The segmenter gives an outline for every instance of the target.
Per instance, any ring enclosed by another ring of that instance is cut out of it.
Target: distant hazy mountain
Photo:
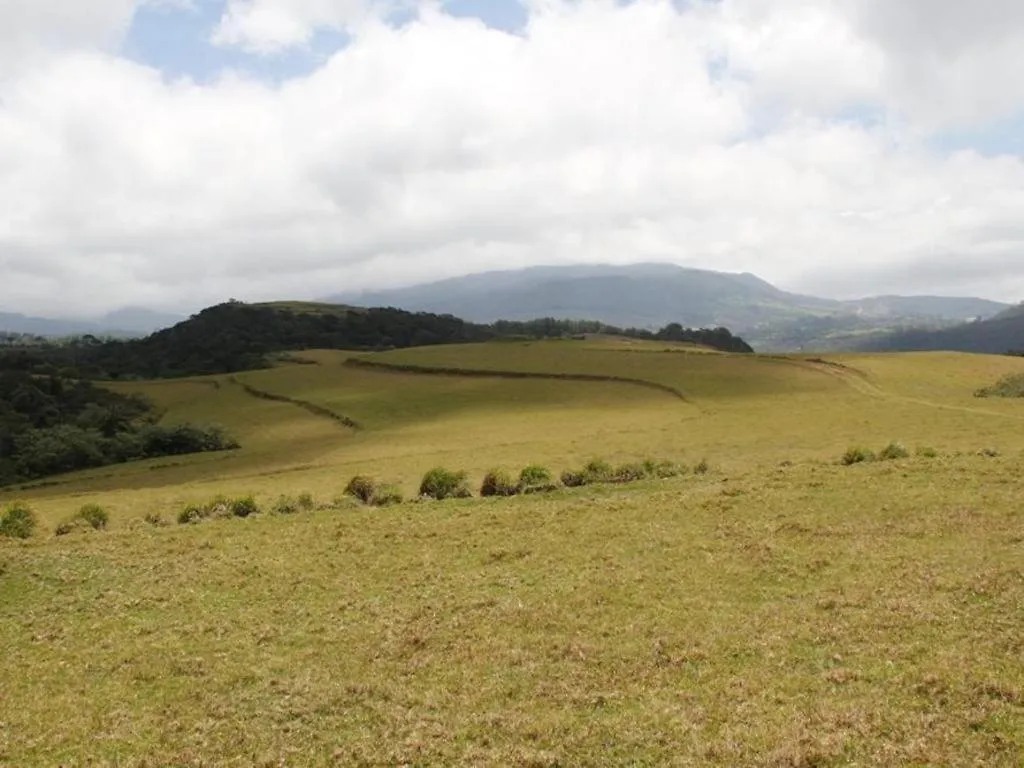
[[[729,327],[750,327],[767,319],[788,318],[794,314],[838,311],[841,303],[787,293],[750,274],[731,274],[660,264],[643,264],[623,267],[599,266],[538,267],[514,271],[485,273],[406,288],[336,296],[330,300],[369,306],[393,306],[410,310],[450,313],[474,322],[491,322],[498,319],[523,320],[546,316],[573,319],[593,319],[619,326],[653,327],[676,321],[687,326],[723,325]]]
[[[930,317],[966,321],[978,318],[990,318],[1007,309],[1009,305],[984,299],[976,298],[921,296],[879,296],[845,302],[843,304],[869,316],[900,317]]]
[[[42,336],[59,336],[87,334],[125,336],[142,336],[175,324],[186,318],[175,315],[158,312],[142,308],[125,308],[107,314],[95,320],[79,320],[31,317],[21,314],[0,312],[0,332],[7,332],[31,334]]]
[[[945,326],[976,317],[988,318],[1008,308],[1007,304],[971,298],[915,297],[884,296],[851,301],[830,300],[786,292],[751,274],[724,273],[662,264],[642,264],[627,266],[597,265],[535,268],[478,274],[408,288],[333,296],[330,300],[366,306],[393,306],[408,310],[448,313],[476,322],[544,317],[599,320],[616,326],[659,327],[672,321],[693,327],[723,326],[741,334],[759,350],[850,348],[865,335],[912,325]]]

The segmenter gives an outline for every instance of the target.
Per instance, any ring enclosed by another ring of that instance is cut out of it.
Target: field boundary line
[[[230,376],[227,381],[238,386],[251,396],[270,401],[286,403],[302,408],[314,415],[330,419],[346,427],[357,431],[363,429],[362,425],[353,419],[311,402],[259,389],[239,380],[234,376]]]
[[[513,371],[494,369],[470,369],[454,367],[401,364],[368,360],[364,358],[349,358],[341,364],[345,366],[399,373],[408,373],[426,375],[445,375],[478,378],[532,379],[597,382],[628,384],[658,390],[669,394],[688,404],[694,404],[679,390],[666,384],[640,379],[607,375]]]

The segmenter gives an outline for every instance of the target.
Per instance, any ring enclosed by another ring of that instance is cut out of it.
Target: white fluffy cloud
[[[789,287],[835,294],[886,292],[972,292],[1010,299],[1024,298],[1024,167],[1018,156],[939,152],[930,141],[939,130],[979,126],[1024,112],[1024,89],[986,66],[1024,68],[1024,5],[979,0],[977,17],[965,17],[954,2],[858,0],[730,0],[682,7],[667,1],[534,0],[527,28],[514,35],[446,15],[439,4],[424,4],[417,21],[392,27],[364,1],[231,0],[217,30],[218,42],[266,52],[305,43],[318,28],[349,29],[352,42],[308,75],[275,86],[231,74],[201,86],[120,58],[108,47],[131,18],[132,2],[107,0],[106,22],[89,21],[70,0],[49,0],[53,16],[26,14],[16,26],[24,43],[0,88],[0,310],[42,313],[95,312],[132,303],[188,309],[226,298],[312,297],[354,288],[393,285],[493,268],[543,263],[661,260],[717,269],[749,270]]]
[[[213,42],[220,45],[235,45],[254,52],[270,53],[293,47],[306,45],[317,30],[327,29],[340,31],[365,22],[385,10],[388,6],[378,0],[229,0],[213,37]]]

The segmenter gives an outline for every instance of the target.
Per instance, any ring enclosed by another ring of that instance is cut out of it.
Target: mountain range
[[[972,320],[992,318],[1011,305],[979,298],[924,296],[880,296],[848,301],[821,298],[784,291],[750,273],[727,273],[661,264],[641,264],[628,266],[593,265],[531,268],[478,274],[399,289],[333,295],[326,300],[364,306],[392,306],[406,310],[453,314],[469,321],[486,323],[500,319],[523,320],[546,316],[562,319],[592,319],[622,327],[655,328],[674,321],[689,327],[726,327],[740,334],[760,351],[855,349],[874,336],[913,327],[939,329]]]
[[[32,317],[21,314],[0,312],[0,332],[54,337],[89,334],[100,336],[129,337],[145,336],[155,331],[175,324],[186,319],[182,316],[141,308],[124,308],[106,314],[94,320],[84,320]]]
[[[1024,308],[981,298],[885,295],[853,300],[828,299],[784,291],[750,273],[728,273],[662,264],[639,264],[628,266],[595,265],[540,267],[475,274],[406,288],[337,294],[323,300],[334,303],[366,307],[393,307],[409,311],[449,314],[474,323],[542,318],[597,320],[613,326],[655,329],[673,323],[695,328],[725,327],[740,335],[758,351],[939,349],[944,348],[1000,352],[1024,348]],[[7,332],[52,336],[91,334],[99,336],[139,337],[178,323],[185,318],[142,308],[126,308],[89,321],[35,318],[0,312],[0,334]]]

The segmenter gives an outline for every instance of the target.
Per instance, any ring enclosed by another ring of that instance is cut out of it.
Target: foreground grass
[[[1019,765],[1024,753],[1024,521],[1017,459],[965,457],[856,466],[808,465],[523,498],[419,504],[384,510],[351,509],[163,528],[124,523],[110,533],[0,545],[1,763],[22,766],[97,762],[124,765],[434,764]]]

